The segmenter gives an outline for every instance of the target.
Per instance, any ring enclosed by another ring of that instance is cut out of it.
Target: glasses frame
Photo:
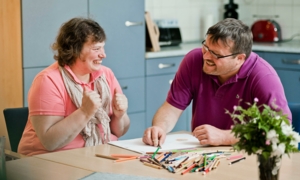
[[[207,45],[204,44],[206,40],[203,40],[202,43],[203,48],[204,47],[206,52],[209,52],[212,56],[213,54],[213,58],[214,57],[217,59],[225,58],[228,57],[240,54],[241,53],[235,53],[228,55],[222,56],[218,55],[209,49]]]

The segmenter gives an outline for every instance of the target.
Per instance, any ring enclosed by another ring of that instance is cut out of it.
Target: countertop
[[[148,59],[155,58],[159,58],[175,56],[183,56],[193,49],[202,46],[200,41],[198,42],[192,42],[182,43],[178,46],[168,47],[161,47],[161,50],[157,52],[146,52],[145,54],[145,58]],[[292,53],[300,53],[300,40],[295,40],[291,41],[278,43],[258,43],[254,42],[252,48],[253,51],[266,51],[271,52]]]

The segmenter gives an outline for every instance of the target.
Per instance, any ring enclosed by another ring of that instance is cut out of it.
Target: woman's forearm
[[[114,115],[111,116],[111,120],[110,124],[111,132],[118,137],[120,137],[125,134],[128,130],[130,125],[130,120],[126,112],[122,117],[117,117]]]

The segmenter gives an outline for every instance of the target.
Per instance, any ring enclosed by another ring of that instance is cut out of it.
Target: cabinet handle
[[[136,26],[143,25],[143,22],[136,22],[126,21],[125,24],[125,26],[129,27],[130,26]]]
[[[124,90],[128,89],[128,86],[122,86],[121,89]]]
[[[282,62],[286,64],[295,64],[300,65],[300,60],[292,60],[282,59]]]
[[[158,67],[161,69],[173,67],[175,66],[175,63],[167,64],[159,63]]]

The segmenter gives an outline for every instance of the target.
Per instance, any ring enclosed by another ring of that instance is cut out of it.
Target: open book
[[[184,133],[168,134],[166,137],[165,143],[160,146],[163,147],[159,150],[161,151],[178,150],[186,149],[190,149],[202,147],[204,146],[200,145],[199,140],[193,136],[189,133],[183,132]],[[157,147],[150,146],[143,143],[142,138],[137,138],[135,139],[124,140],[116,141],[112,141],[107,144],[109,144],[117,146],[126,149],[143,154],[147,152],[152,152],[156,151]]]

